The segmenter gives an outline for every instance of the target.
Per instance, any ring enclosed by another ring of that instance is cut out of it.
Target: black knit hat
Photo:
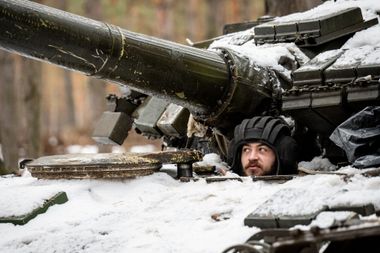
[[[258,116],[251,119],[246,119],[240,124],[235,127],[234,138],[229,145],[228,160],[234,172],[240,175],[243,175],[243,169],[241,165],[241,150],[243,145],[252,142],[262,142],[272,148],[276,156],[276,162],[273,174],[291,174],[295,173],[297,160],[296,158],[297,154],[296,147],[297,146],[293,138],[290,137],[290,129],[286,123],[282,119],[269,116],[264,116],[260,117]]]

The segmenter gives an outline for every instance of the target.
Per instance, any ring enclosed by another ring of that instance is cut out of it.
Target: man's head
[[[296,158],[297,154],[295,141],[290,136],[290,130],[287,124],[283,120],[269,116],[264,116],[243,120],[241,124],[235,127],[234,137],[229,146],[228,159],[234,172],[243,176],[253,176],[288,174],[292,174],[296,172]]]

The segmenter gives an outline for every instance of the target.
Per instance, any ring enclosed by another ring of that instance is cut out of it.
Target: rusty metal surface
[[[264,176],[252,176],[252,180],[255,181],[266,181],[281,182],[285,182],[291,180],[297,176],[298,175],[268,175]]]
[[[95,167],[108,166],[119,166],[128,167],[140,164],[149,163],[157,162],[159,161],[146,158],[142,158],[139,154],[125,153],[99,153],[97,154],[73,154],[57,155],[47,156],[41,157],[27,164],[27,168],[33,167],[50,166],[54,167],[59,166],[75,166],[86,165]]]
[[[212,165],[200,165],[197,164],[193,165],[193,171],[199,175],[211,175],[215,173],[216,171],[216,167]]]
[[[149,159],[155,159],[159,161],[164,164],[172,164],[191,163],[196,162],[202,160],[203,155],[202,152],[195,150],[181,150],[177,151],[166,151],[141,154],[138,156]]]
[[[212,183],[228,181],[233,180],[231,181],[236,181],[243,182],[242,178],[240,177],[223,177],[218,176],[214,177],[209,177],[205,178],[206,182],[208,183]]]
[[[87,178],[96,179],[106,179],[129,178],[140,176],[149,175],[159,170],[163,164],[171,164],[191,163],[198,161],[202,158],[202,154],[197,151],[185,150],[187,151],[169,151],[150,153],[122,153],[80,154],[75,154],[57,155],[41,157],[27,164],[28,169],[34,177],[46,179],[83,179]]]
[[[158,160],[141,157],[135,154],[120,154],[107,153],[103,154],[76,154],[58,155],[41,157],[27,164],[28,169],[34,177],[46,179],[82,179],[86,178],[99,179],[104,178],[108,179],[117,178],[128,178],[151,174],[160,169],[162,165]]]
[[[32,176],[41,179],[116,179],[133,178],[139,176],[143,176],[152,174],[159,170],[159,166],[149,165],[151,166],[139,166],[135,168],[127,168],[129,169],[121,168],[117,168],[105,169],[100,167],[96,168],[90,169],[86,167],[78,167],[72,168],[64,167],[57,169],[53,169],[45,167],[40,169],[30,169]]]

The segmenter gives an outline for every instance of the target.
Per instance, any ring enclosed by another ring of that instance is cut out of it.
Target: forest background
[[[31,60],[0,50],[0,168],[0,174],[15,173],[18,169],[18,160],[23,157],[34,158],[44,155],[64,153],[67,146],[76,144],[81,145],[95,144],[91,136],[95,124],[106,107],[106,94],[120,94],[119,86],[102,80],[87,77],[82,74],[66,70],[52,65]],[[297,11],[307,10],[322,3],[322,0],[40,0],[36,2],[84,16],[116,25],[128,30],[153,36],[185,44],[186,38],[196,42],[221,35],[224,24],[254,20],[263,15],[281,16]],[[133,145],[149,143],[159,147],[160,140],[148,140],[143,137],[131,132],[123,145],[127,152]],[[108,152],[110,147],[100,146],[100,152]]]

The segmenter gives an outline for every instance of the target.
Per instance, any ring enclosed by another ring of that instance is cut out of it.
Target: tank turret
[[[95,129],[97,140],[104,141],[104,136],[121,144],[133,123],[136,130],[146,135],[156,137],[169,136],[172,146],[183,146],[177,139],[186,138],[187,125],[189,117],[207,128],[224,140],[230,139],[235,126],[244,119],[260,115],[286,115],[294,118],[302,142],[305,128],[313,136],[330,143],[327,138],[334,128],[354,113],[369,105],[379,104],[379,87],[378,80],[380,75],[378,57],[369,57],[379,51],[378,46],[348,47],[345,43],[360,31],[376,25],[378,20],[376,15],[363,15],[362,9],[354,5],[337,8],[318,8],[304,13],[277,18],[266,17],[256,21],[226,26],[225,35],[188,46],[132,32],[113,25],[72,14],[29,1],[0,0],[0,47],[6,50],[81,72],[89,76],[106,80],[130,87],[134,91],[125,98],[108,97],[113,110],[101,119],[101,127]],[[225,152],[225,142],[217,137],[215,141],[221,150]],[[360,58],[356,57],[358,50],[364,52]]]

